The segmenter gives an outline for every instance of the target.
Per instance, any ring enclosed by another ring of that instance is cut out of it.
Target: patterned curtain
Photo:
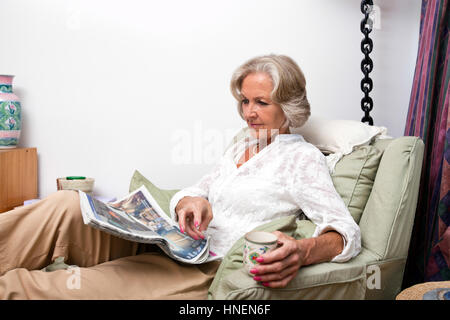
[[[448,60],[449,56],[448,33],[450,20],[448,6],[448,0],[422,0],[422,4],[418,53],[407,119],[404,136],[418,136],[422,138],[425,144],[425,152],[416,215],[405,272],[403,287],[407,287],[421,282],[450,280],[450,209],[450,119],[448,111],[449,103],[449,79],[450,75]]]

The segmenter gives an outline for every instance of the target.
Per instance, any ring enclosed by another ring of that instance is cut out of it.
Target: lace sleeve
[[[186,196],[197,197],[202,197],[208,200],[209,190],[211,183],[219,176],[220,172],[220,165],[218,164],[213,168],[211,172],[203,176],[198,182],[191,186],[185,188],[174,194],[170,201],[169,209],[171,217],[174,221],[178,221],[178,218],[175,209],[178,203],[182,198]]]
[[[331,260],[333,262],[344,262],[359,254],[361,247],[360,229],[353,219],[344,202],[336,190],[332,181],[326,161],[325,156],[317,149],[312,149],[306,151],[302,150],[302,153],[294,157],[293,167],[290,175],[289,192],[307,217],[318,226],[317,227],[312,237],[316,237],[328,231],[333,230],[338,232],[343,236],[344,242],[344,247],[342,252]]]

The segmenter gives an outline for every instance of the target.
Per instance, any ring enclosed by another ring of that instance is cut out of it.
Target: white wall
[[[244,125],[236,111],[235,102],[229,92],[229,81],[232,71],[247,59],[257,55],[271,53],[287,54],[296,60],[306,74],[308,94],[313,115],[360,121],[363,115],[360,106],[361,59],[360,42],[363,36],[358,28],[362,16],[359,0],[230,0],[226,1],[190,0],[147,1],[89,0],[1,0],[0,5],[0,29],[2,33],[2,48],[0,52],[0,74],[15,74],[14,91],[22,98],[23,116],[21,147],[37,147],[39,158],[39,189],[41,198],[56,190],[56,178],[71,175],[85,175],[96,179],[96,193],[105,196],[121,196],[126,194],[132,173],[136,168],[162,188],[180,188],[192,184],[210,169],[232,134]],[[383,0],[374,2],[381,7],[381,29],[370,33],[376,46],[371,56],[374,61],[374,89],[371,94],[375,104],[372,114],[376,125],[387,127],[391,136],[402,137],[416,57],[420,15],[420,0]],[[189,163],[179,164],[173,158],[174,151],[181,146],[175,135],[180,129],[189,134],[193,155]]]

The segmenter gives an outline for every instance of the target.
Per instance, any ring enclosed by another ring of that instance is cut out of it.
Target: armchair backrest
[[[372,190],[365,207],[359,225],[361,229],[362,246],[377,255],[380,260],[396,258],[406,258],[407,254],[416,210],[424,151],[424,143],[419,137],[406,136],[387,140],[378,140],[373,144],[378,148],[384,151],[377,172]]]

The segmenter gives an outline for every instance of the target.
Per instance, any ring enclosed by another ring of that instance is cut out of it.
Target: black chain
[[[373,88],[373,80],[369,77],[369,73],[373,70],[373,62],[369,56],[372,51],[373,47],[373,41],[369,38],[369,34],[372,30],[373,25],[373,21],[368,17],[373,8],[373,0],[361,0],[361,11],[364,15],[360,25],[360,29],[364,36],[363,40],[361,42],[361,50],[364,55],[364,58],[361,63],[361,69],[365,77],[361,81],[361,89],[364,94],[364,96],[361,101],[361,108],[364,112],[364,117],[360,120],[363,122],[367,122],[371,125],[373,125],[373,120],[369,113],[373,108],[373,101],[369,94]]]

